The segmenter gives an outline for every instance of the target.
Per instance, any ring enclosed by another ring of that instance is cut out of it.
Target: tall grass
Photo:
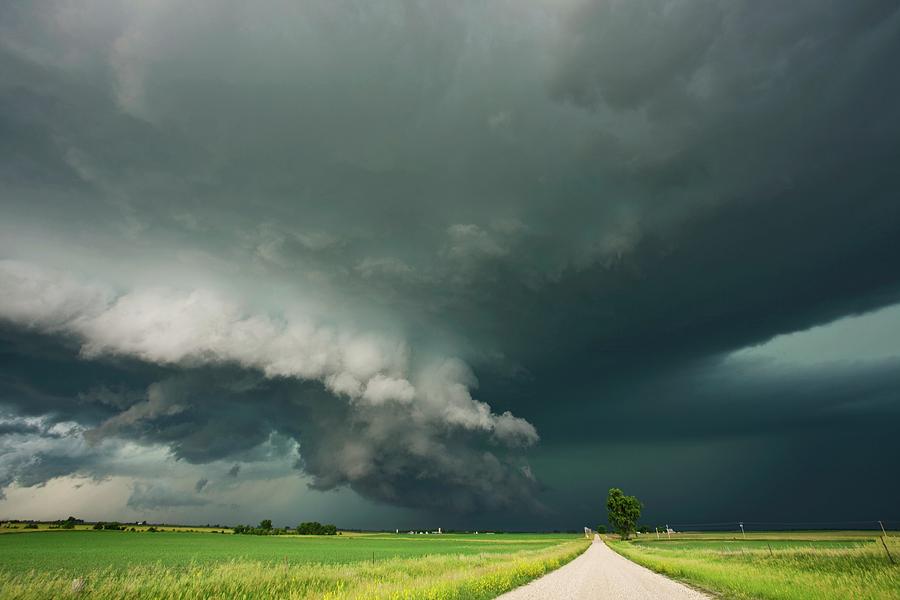
[[[281,598],[295,600],[320,599],[413,600],[487,599],[523,584],[572,560],[587,547],[587,540],[567,542],[539,550],[525,550],[507,554],[490,553],[443,555],[342,564],[307,563],[302,565],[256,561],[237,561],[176,567],[159,564],[90,570],[73,579],[71,573],[63,569],[22,572],[0,572],[0,598],[31,600],[50,598],[77,598],[139,600],[148,599],[220,599],[224,600]]]
[[[653,570],[715,592],[724,598],[776,600],[893,600],[900,599],[900,564],[891,564],[881,540],[872,540],[849,547],[816,547],[813,542],[803,546],[772,548],[757,545],[730,550],[704,548],[705,542],[669,546],[666,542],[637,544],[619,541],[608,541],[609,546],[622,555]],[[900,563],[900,545],[896,538],[887,538],[888,547],[896,560]]]

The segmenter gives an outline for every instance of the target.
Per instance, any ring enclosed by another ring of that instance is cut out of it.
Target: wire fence
[[[747,532],[785,531],[846,530],[900,531],[900,519],[888,519],[871,520],[839,521],[731,521],[688,523],[668,523],[655,527],[665,532],[667,528],[675,532]]]

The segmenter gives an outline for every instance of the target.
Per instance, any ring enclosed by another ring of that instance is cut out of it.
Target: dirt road
[[[583,554],[564,566],[524,586],[500,596],[499,600],[708,600],[709,596],[655,573],[620,556],[595,537],[594,543]]]

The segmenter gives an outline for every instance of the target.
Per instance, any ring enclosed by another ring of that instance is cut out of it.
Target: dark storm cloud
[[[594,437],[597,424],[603,422],[608,429],[603,436],[606,443],[663,443],[684,440],[696,441],[761,436],[769,437],[788,436],[802,432],[826,438],[843,429],[886,433],[900,411],[900,363],[899,359],[859,364],[851,362],[818,366],[773,366],[754,361],[730,359],[724,362],[717,360],[652,372],[639,381],[608,378],[603,390],[606,397],[603,402],[592,401],[596,392],[589,386],[571,387],[571,393],[582,399],[543,418],[546,430],[564,430],[566,442],[589,440]]]
[[[40,433],[43,431],[39,426],[25,422],[2,422],[0,425],[0,436],[16,434],[33,434]]]
[[[99,478],[123,471],[109,466],[103,444],[129,439],[151,447],[165,445],[175,459],[195,464],[237,460],[224,474],[233,480],[244,474],[243,464],[273,462],[285,456],[293,456],[297,467],[312,477],[311,486],[322,491],[346,485],[366,497],[402,506],[427,506],[437,510],[469,511],[510,507],[541,509],[532,496],[539,486],[517,452],[504,452],[502,443],[486,442],[475,432],[465,436],[403,408],[392,409],[390,405],[355,406],[338,401],[321,386],[287,379],[267,379],[252,372],[221,368],[174,372],[170,377],[150,384],[142,398],[87,430],[70,434],[79,451],[57,444],[36,454],[31,445],[14,455],[20,457],[16,465],[6,464],[7,484],[36,485],[58,476],[74,474]],[[164,506],[165,498],[152,486],[134,493],[128,506],[144,508]],[[509,435],[518,435],[516,422],[501,418],[497,427],[510,425]],[[204,477],[195,485],[196,492],[205,488],[209,481]],[[76,400],[60,397],[60,409]],[[91,405],[76,404],[85,408],[85,419],[89,421]],[[33,469],[31,457],[42,467]],[[300,454],[293,440],[300,441]],[[123,397],[134,398],[131,390]]]
[[[194,464],[254,460],[298,454],[297,464],[320,490],[347,486],[369,499],[398,505],[462,510],[540,507],[540,488],[523,457],[572,439],[589,440],[596,418],[620,423],[609,442],[779,440],[799,429],[817,446],[840,428],[847,444],[869,419],[894,415],[898,385],[889,366],[761,375],[720,357],[730,351],[900,300],[900,186],[893,171],[900,153],[900,80],[892,75],[900,47],[900,14],[892,1],[742,2],[604,1],[427,4],[279,3],[230,8],[161,2],[127,6],[15,5],[0,27],[0,114],[4,220],[0,227],[0,316],[4,319],[0,400],[17,414],[81,424],[91,451],[119,440],[166,446],[176,458]],[[678,428],[641,428],[645,413],[667,422],[691,415]],[[163,506],[162,493],[135,488],[136,502]],[[79,469],[61,460],[59,468],[28,482]]]
[[[209,500],[197,496],[193,494],[188,494],[170,489],[161,484],[151,485],[136,484],[127,502],[127,506],[132,508],[152,510],[169,508],[173,507],[202,506],[209,504]]]
[[[46,419],[32,417],[24,418],[13,415],[5,415],[0,422],[0,487],[4,488],[14,483],[27,487],[41,485],[54,478],[71,474],[89,474],[95,464],[103,460],[103,452],[87,448],[82,437],[82,428],[72,423],[53,423]]]
[[[776,98],[797,102],[806,95],[829,90],[815,87],[804,89],[804,83],[844,87],[852,77],[865,76],[866,67],[853,71],[843,68],[837,82],[823,81],[826,72],[859,59],[854,54],[886,49],[897,42],[889,37],[897,7],[888,0],[867,1],[849,6],[835,0],[818,1],[802,0],[787,6],[773,2],[735,2],[640,0],[634,2],[598,1],[582,3],[570,16],[565,46],[553,89],[560,96],[590,107],[606,104],[616,109],[646,108],[652,117],[667,119],[674,113],[715,105],[732,114],[751,113],[766,108],[766,102]],[[844,99],[838,96],[831,96],[823,104]],[[706,118],[715,122],[717,114]]]

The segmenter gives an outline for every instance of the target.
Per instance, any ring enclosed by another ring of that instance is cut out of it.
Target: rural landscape
[[[900,600],[900,1],[873,0],[0,0],[0,600]]]
[[[856,599],[888,600],[900,597],[900,534],[867,530],[819,531],[743,531],[698,532],[683,532],[637,525],[642,503],[612,488],[607,499],[608,522],[617,533],[607,534],[607,524],[584,529],[584,534],[414,531],[400,533],[339,531],[333,526],[308,521],[293,528],[277,528],[267,519],[256,527],[240,525],[232,528],[84,522],[72,517],[52,523],[4,522],[0,528],[0,597],[25,600],[64,597],[142,599],[226,598],[365,599],[492,599],[559,569],[554,575],[565,578],[573,560],[583,560],[601,544],[633,562],[688,585],[700,595],[687,597],[745,600]],[[600,598],[582,584],[562,593],[551,583],[522,597]],[[679,598],[664,591],[653,595],[635,579],[601,597],[617,598],[624,594]],[[598,581],[617,575],[614,564],[588,564]]]

